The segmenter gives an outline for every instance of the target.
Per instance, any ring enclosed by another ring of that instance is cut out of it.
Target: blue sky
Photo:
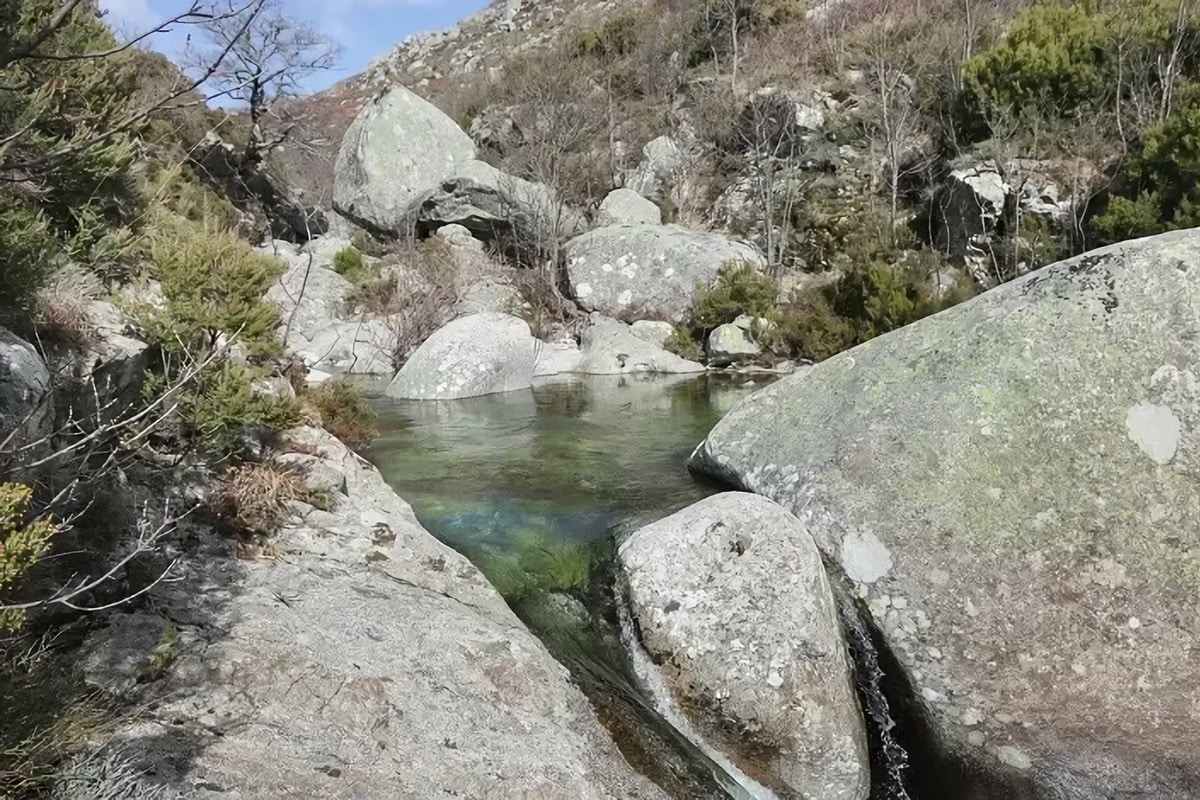
[[[337,81],[362,71],[372,59],[387,52],[408,35],[423,31],[443,29],[485,7],[488,0],[280,0],[291,15],[309,22],[341,43],[344,49],[339,69],[313,77],[308,88],[317,91]],[[189,0],[100,0],[100,4],[107,12],[109,21],[120,33],[143,32],[162,20],[181,13],[190,6]],[[182,30],[154,37],[147,45],[171,55],[181,47],[186,31]]]

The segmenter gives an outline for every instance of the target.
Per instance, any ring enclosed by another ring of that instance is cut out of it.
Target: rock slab
[[[972,796],[1064,799],[1146,797],[1174,800],[1200,796],[1200,762],[1193,743],[1200,734],[1200,708],[1194,700],[1200,665],[1192,653],[1200,630],[1200,507],[1195,494],[1200,469],[1200,231],[1189,230],[1128,242],[1063,261],[813,366],[751,395],[720,422],[692,456],[691,467],[769,497],[791,509],[864,596],[872,623],[909,672],[922,711],[960,771],[947,767],[943,777],[984,781]]]
[[[194,530],[189,535],[212,549],[179,560],[179,583],[165,582],[154,589],[152,608],[117,614],[90,636],[79,666],[89,684],[123,694],[145,711],[105,734],[105,742],[126,756],[141,777],[121,784],[122,791],[88,795],[110,797],[219,797],[241,800],[272,797],[321,798],[541,797],[556,800],[661,799],[663,794],[625,762],[565,670],[515,616],[476,567],[421,528],[410,507],[389,488],[377,470],[320,429],[303,429],[295,434],[309,454],[344,477],[330,512],[301,504],[276,540],[287,558],[246,562],[221,552],[219,536]]]

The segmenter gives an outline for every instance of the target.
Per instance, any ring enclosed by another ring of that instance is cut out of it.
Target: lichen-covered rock
[[[631,534],[618,548],[633,615],[646,651],[663,666],[672,691],[705,734],[745,772],[768,784],[782,796],[844,800],[866,800],[870,787],[865,730],[856,697],[835,601],[816,546],[797,518],[773,501],[740,491],[712,496]]]
[[[620,225],[594,229],[568,242],[565,249],[568,277],[573,297],[586,309],[623,319],[652,317],[680,321],[692,307],[696,292],[714,282],[722,265],[732,261],[745,262],[760,267],[765,262],[753,247],[733,241],[718,234],[695,232],[676,225]]]
[[[500,393],[530,388],[534,374],[536,342],[527,323],[518,318],[496,312],[485,312],[458,318],[438,330],[417,349],[400,370],[386,390],[388,396],[400,399],[444,400]]]
[[[601,227],[613,225],[636,224],[656,225],[662,223],[662,213],[658,206],[631,189],[619,188],[610,192],[601,203],[596,220],[596,226]]]
[[[664,794],[627,764],[566,671],[522,624],[476,567],[421,528],[408,504],[393,493],[377,470],[319,428],[296,431],[297,443],[346,481],[328,511],[301,504],[275,540],[285,559],[237,560],[217,535],[193,529],[188,538],[208,550],[180,556],[169,580],[155,586],[146,608],[117,613],[91,634],[78,663],[87,683],[119,692],[140,710],[104,736],[150,784],[191,797],[215,794],[235,800],[281,797],[311,798],[542,797],[558,800],[662,799]]]
[[[574,371],[583,374],[670,373],[692,373],[705,371],[705,367],[661,348],[634,334],[629,326],[616,320],[596,315],[580,333],[582,356]]]
[[[410,203],[419,194],[435,186],[457,167],[475,157],[475,147],[469,136],[451,119],[433,105],[402,86],[394,85],[363,108],[345,134],[337,156],[334,183],[334,209],[355,223],[373,232],[387,234],[402,232]]]
[[[630,323],[630,332],[636,336],[656,346],[665,348],[675,332],[674,326],[668,322],[656,320],[638,320]]]
[[[686,153],[675,140],[668,136],[660,136],[650,141],[643,147],[641,161],[625,178],[624,186],[652,201],[661,201],[667,198],[676,184],[683,180],[689,166],[689,160]]]
[[[1175,800],[1200,796],[1200,762],[1193,743],[1200,734],[1200,707],[1194,702],[1200,667],[1193,650],[1200,633],[1200,508],[1195,492],[1200,472],[1200,231],[1188,230],[1116,245],[1056,264],[813,366],[751,395],[720,422],[692,457],[692,467],[774,499],[797,513],[826,555],[856,584],[884,641],[908,669],[923,714],[963,775],[984,776],[991,785],[972,796],[1049,798],[1148,797]]]
[[[743,315],[733,322],[718,326],[711,331],[706,343],[710,366],[725,366],[757,356],[762,353],[762,346],[755,340],[756,326],[758,330],[764,330],[770,323],[766,320],[756,320],[747,315]]]

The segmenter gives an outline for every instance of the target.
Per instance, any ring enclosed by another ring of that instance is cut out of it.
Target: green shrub
[[[715,285],[698,293],[693,309],[693,320],[697,325],[710,330],[720,325],[731,322],[743,314],[764,318],[770,315],[777,302],[778,288],[773,280],[760,274],[753,265],[745,262],[729,262],[721,267]]]
[[[1194,11],[1187,11],[1180,30],[1180,6],[1175,0],[1123,1],[1103,6],[1096,3],[1070,3],[1063,0],[1043,0],[1021,12],[1005,37],[966,64],[963,71],[966,94],[960,116],[964,130],[978,129],[981,121],[1005,117],[1023,127],[1020,117],[1039,120],[1072,120],[1094,125],[1085,115],[1103,107],[1110,107],[1116,99],[1145,103],[1146,98],[1162,91],[1160,65],[1173,62],[1181,75],[1196,73],[1200,24]],[[1126,96],[1114,98],[1119,91]]]
[[[296,425],[301,421],[301,408],[295,400],[271,394],[262,394],[255,391],[253,382],[266,374],[239,362],[224,360],[213,364],[199,374],[179,391],[177,397],[179,416],[184,435],[200,449],[217,459],[235,455],[240,449],[240,436],[245,428],[262,428],[280,432]],[[146,383],[146,394],[152,398],[162,391],[169,377],[160,376]]]
[[[773,349],[795,357],[815,361],[823,360],[853,346],[855,339],[852,325],[833,311],[824,293],[819,290],[805,293],[781,307],[774,320],[776,324],[770,333],[769,343]]]
[[[964,71],[966,80],[982,109],[1012,110],[1034,107],[1051,116],[1071,112],[1104,96],[1108,52],[1114,45],[1103,16],[1082,4],[1066,4],[1059,0],[1049,0],[1034,5],[1021,13],[1003,40],[968,63]]]
[[[11,59],[0,68],[0,162],[0,216],[0,307],[23,307],[63,255],[89,263],[93,246],[139,211],[139,193],[132,167],[135,156],[133,130],[118,124],[130,114],[136,77],[129,54],[122,53],[102,58],[77,58],[83,54],[112,50],[117,45],[110,31],[84,3],[70,12],[64,24],[39,41],[61,4],[50,0],[13,0],[0,4],[0,51],[13,52],[37,42],[31,57]]]
[[[198,355],[208,353],[223,335],[233,337],[252,356],[276,355],[282,351],[276,332],[280,322],[278,308],[263,298],[266,292],[283,271],[283,265],[276,258],[258,253],[232,233],[212,225],[195,224],[174,215],[163,214],[155,224],[150,249],[150,274],[160,282],[167,302],[164,310],[143,309],[139,315],[148,332],[167,349]]]
[[[704,355],[704,347],[693,332],[687,326],[679,325],[673,330],[672,334],[664,345],[665,349],[683,358],[695,361],[702,359]]]
[[[46,555],[49,550],[52,537],[58,532],[58,526],[50,519],[30,520],[29,515],[33,494],[31,488],[21,483],[3,482],[0,486],[0,606],[4,605],[1,597],[11,590],[35,563]],[[0,607],[0,633],[20,626],[24,619],[24,612],[20,610],[5,610]]]
[[[586,30],[578,36],[572,48],[573,54],[578,57],[611,58],[628,55],[638,43],[646,17],[645,12],[630,12],[611,17],[598,28]]]
[[[1157,192],[1143,192],[1132,198],[1117,196],[1111,197],[1105,211],[1094,218],[1091,223],[1100,243],[1105,244],[1139,238],[1164,232],[1168,228],[1163,219],[1163,205]]]
[[[1111,199],[1105,211],[1093,220],[1093,226],[1103,242],[1112,242],[1200,225],[1200,99],[1189,93],[1180,111],[1145,134],[1141,150],[1130,161],[1119,181],[1123,191]]]
[[[334,271],[345,277],[352,282],[357,282],[361,280],[367,275],[368,271],[364,263],[361,252],[357,248],[350,246],[339,250],[334,254],[332,265]]]
[[[349,446],[355,448],[364,447],[379,435],[375,425],[375,415],[354,386],[344,381],[329,381],[305,389],[300,400],[313,410],[324,428]]]

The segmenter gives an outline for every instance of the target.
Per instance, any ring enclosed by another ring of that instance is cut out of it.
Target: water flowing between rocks
[[[675,798],[766,800],[776,797],[702,741],[677,707],[653,662],[640,646],[614,577],[613,556],[621,533],[657,520],[722,488],[696,480],[684,467],[688,454],[727,410],[764,380],[738,376],[711,376],[683,379],[607,376],[544,384],[529,391],[444,402],[400,402],[373,395],[382,435],[367,454],[432,533],[465,554],[490,578],[516,612],[576,679],[627,759]],[[893,735],[870,639],[842,610],[858,666],[860,697],[872,736],[876,800],[909,800],[903,785],[906,755]]]

